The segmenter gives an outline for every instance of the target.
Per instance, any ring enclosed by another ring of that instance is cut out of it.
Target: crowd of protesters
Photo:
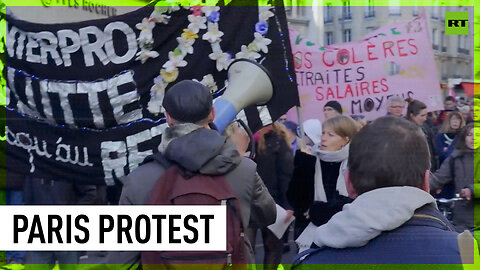
[[[222,135],[209,130],[215,113],[211,106],[211,95],[202,85],[191,81],[182,81],[167,91],[164,101],[168,126],[158,152],[188,171],[203,174],[224,175],[240,201],[243,226],[245,230],[247,246],[251,254],[254,250],[257,232],[261,233],[265,254],[262,262],[266,269],[277,269],[282,260],[288,229],[283,238],[279,238],[265,227],[274,222],[275,204],[286,210],[287,218],[295,216],[293,225],[298,253],[322,245],[333,250],[313,255],[310,263],[341,263],[334,260],[337,249],[362,246],[357,238],[345,240],[343,244],[331,244],[340,241],[346,235],[333,239],[335,235],[341,234],[342,215],[355,215],[354,210],[359,209],[357,215],[366,215],[365,227],[370,222],[368,204],[357,199],[381,200],[386,195],[372,195],[375,190],[386,188],[386,192],[393,192],[395,186],[405,188],[394,191],[412,196],[421,193],[419,201],[412,200],[412,215],[390,217],[397,227],[381,227],[382,232],[398,228],[411,229],[402,225],[411,222],[413,210],[432,214],[432,209],[422,207],[435,201],[427,193],[438,198],[451,198],[457,196],[464,199],[455,204],[451,228],[460,233],[465,230],[474,231],[480,224],[474,217],[474,205],[478,204],[475,182],[478,178],[478,166],[474,166],[474,150],[478,149],[479,143],[474,130],[480,116],[475,110],[474,99],[461,103],[451,96],[445,99],[445,111],[431,112],[424,102],[394,96],[387,101],[386,116],[368,124],[361,115],[344,116],[342,106],[336,101],[330,101],[324,106],[323,117],[307,120],[299,124],[283,116],[277,121],[261,129],[252,136],[255,147],[251,147],[250,138],[240,125],[231,124]],[[120,196],[108,197],[105,187],[91,186],[75,186],[62,181],[31,178],[24,179],[23,192],[18,188],[8,191],[7,204],[105,204],[120,201],[120,204],[145,204],[159,176],[165,172],[165,168],[155,163],[147,163],[121,180],[124,185]],[[12,265],[35,264],[35,269],[51,269],[56,262],[64,269],[79,262],[80,252],[36,252],[7,252],[7,262]],[[132,265],[139,264],[139,253],[112,253],[92,252],[87,254],[91,263],[118,263]],[[405,176],[417,178],[415,183],[385,180],[380,174],[394,178],[403,173],[400,169],[394,169],[396,163],[412,166],[403,168]],[[211,147],[210,155],[197,155],[200,148],[185,148],[183,144],[201,140]],[[361,257],[367,262],[376,262],[363,252],[347,252],[346,262],[364,262],[347,256]],[[380,242],[395,238],[378,232],[375,236],[365,235],[365,243],[381,234]],[[319,240],[319,227],[332,233],[326,237],[330,245]],[[384,158],[379,142],[391,146],[391,153]],[[178,97],[192,95],[197,105],[186,104]],[[370,217],[393,210],[386,204]],[[448,245],[454,235],[444,234],[445,242],[438,245]],[[446,254],[445,263],[456,262],[458,258],[451,258],[451,254]],[[406,255],[405,259],[413,263],[424,262]],[[387,256],[382,262],[399,263]],[[347,227],[360,221],[356,216]],[[373,166],[368,174],[362,167]],[[372,183],[359,183],[369,177]],[[371,247],[371,252],[378,252],[379,247]],[[366,156],[373,157],[369,165]],[[434,217],[448,224],[444,218]],[[401,245],[412,244],[405,240]],[[248,263],[254,263],[250,255]],[[401,150],[401,146],[412,151]]]

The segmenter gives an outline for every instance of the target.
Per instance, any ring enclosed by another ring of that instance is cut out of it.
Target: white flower
[[[208,26],[208,32],[204,34],[202,38],[203,40],[207,40],[211,43],[213,43],[219,40],[224,34],[221,30],[220,32],[218,28],[218,23],[209,23]]]
[[[264,53],[268,53],[268,45],[270,45],[272,41],[271,39],[265,38],[260,34],[256,32],[254,34],[255,39],[252,43],[257,47],[259,51],[263,51]]]
[[[140,44],[152,44],[154,42],[153,38],[153,34],[151,30],[142,30],[140,33],[139,37],[137,39]]]
[[[143,50],[143,49],[135,55],[137,55],[136,61],[137,60],[141,60],[141,62],[142,64],[146,62],[149,58],[155,58],[159,56],[159,53],[155,51]]]
[[[267,21],[269,18],[274,16],[274,12],[273,14],[270,10],[271,7],[267,6],[263,6],[259,7],[259,20],[262,21]]]
[[[155,26],[155,22],[151,21],[150,22],[148,18],[143,18],[142,22],[141,23],[137,23],[136,26],[137,29],[142,31],[146,30],[150,30],[151,31]]]
[[[195,34],[199,32],[200,29],[205,29],[207,28],[206,24],[207,18],[202,16],[200,16],[188,15],[188,19],[190,22],[189,26],[188,24],[188,29]]]
[[[157,12],[154,10],[150,16],[150,20],[151,18],[154,22],[159,23],[168,24],[169,20],[172,17],[167,15]]]
[[[184,55],[187,53],[189,54],[193,54],[193,45],[195,41],[194,39],[187,39],[183,37],[177,37],[177,42],[178,40],[180,50],[181,50]]]
[[[210,74],[208,74],[204,76],[201,82],[202,83],[206,85],[210,85],[215,84],[215,82],[212,75]]]
[[[161,113],[164,113],[165,111],[162,105],[163,101],[163,94],[162,96],[156,95],[157,96],[152,96],[149,102],[147,107],[148,111],[156,116]]]
[[[242,44],[241,51],[236,54],[236,58],[244,58],[252,60],[254,60],[261,57],[261,55],[256,52],[248,50],[247,46],[243,45]]]
[[[151,97],[147,108],[149,112],[155,115],[157,115],[164,112],[164,107],[163,109],[162,104],[165,92],[165,89],[167,85],[164,81],[161,75],[158,75],[154,80],[154,84],[150,90],[150,93]]]
[[[137,29],[141,30],[139,37],[137,39],[139,43],[148,44],[153,43],[153,37],[152,30],[155,26],[155,22],[154,21],[150,21],[148,18],[144,18],[141,23],[137,23],[136,26]]]
[[[164,91],[166,87],[166,84],[163,79],[161,75],[160,75],[154,78],[154,84],[150,90],[152,94],[153,91],[159,92],[160,91]]]
[[[205,75],[200,83],[201,83],[207,87],[210,91],[212,93],[216,92],[218,89],[218,88],[215,81],[214,80],[213,76],[210,74],[206,75]]]
[[[210,54],[209,53],[209,58],[216,61],[216,67],[218,71],[222,71],[223,69],[227,69],[230,63],[229,55],[220,51],[218,52],[214,52]]]
[[[205,6],[201,8],[201,10],[204,14],[205,12],[206,17],[210,16],[212,12],[217,11],[221,10],[220,9],[220,7],[216,6]]]
[[[167,72],[171,72],[178,68],[179,67],[185,67],[187,64],[188,63],[184,60],[182,59],[185,58],[181,55],[175,56],[173,52],[169,52],[169,61],[166,62],[163,66]]]

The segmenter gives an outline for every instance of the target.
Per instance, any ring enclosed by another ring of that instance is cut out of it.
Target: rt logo
[[[445,35],[468,35],[468,25],[469,27],[468,20],[468,12],[446,12],[445,15],[446,24],[445,25]]]

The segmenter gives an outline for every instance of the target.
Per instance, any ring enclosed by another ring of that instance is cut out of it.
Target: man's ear
[[[426,170],[424,178],[422,185],[422,190],[423,190],[428,193],[430,193],[430,186],[429,182],[430,176],[430,171],[428,170]]]
[[[355,199],[358,195],[358,194],[353,186],[353,185],[350,178],[350,172],[348,169],[345,173],[344,177],[346,182],[346,186],[347,192],[350,198]]]
[[[170,127],[174,125],[174,121],[171,117],[167,112],[163,113],[165,114],[168,126],[170,126]]]
[[[208,123],[213,123],[213,122],[215,118],[215,107],[212,107],[211,111],[208,118]]]

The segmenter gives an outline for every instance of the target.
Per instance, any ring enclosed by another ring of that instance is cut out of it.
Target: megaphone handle
[[[255,147],[255,143],[251,129],[240,119],[235,120],[242,126],[247,133],[250,139],[250,153],[249,158],[254,160],[256,151]]]
[[[215,109],[215,118],[213,122],[217,128],[217,129],[221,134],[224,130],[234,119],[238,112],[237,111],[232,103],[226,99],[220,98],[212,105]]]

